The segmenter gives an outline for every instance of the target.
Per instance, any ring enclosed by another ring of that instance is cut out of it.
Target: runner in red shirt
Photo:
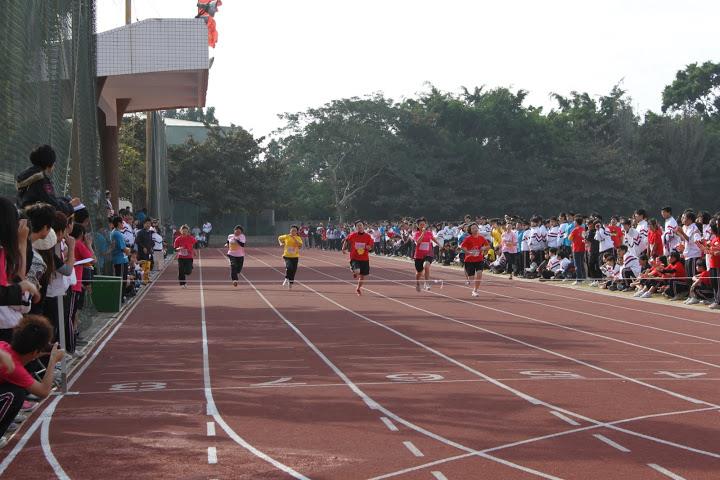
[[[174,242],[174,248],[177,252],[179,276],[177,277],[182,288],[187,288],[186,281],[186,276],[191,274],[193,267],[193,259],[195,255],[194,246],[196,242],[195,238],[189,234],[189,226],[183,225],[180,229],[181,235],[176,238]]]
[[[358,279],[356,291],[357,295],[362,295],[361,289],[363,285],[364,278],[369,275],[370,271],[369,264],[369,252],[373,247],[374,243],[372,238],[364,229],[364,223],[356,220],[355,225],[356,231],[350,234],[344,241],[342,245],[342,249],[343,253],[350,252],[350,263],[353,273],[353,277]]]
[[[427,221],[423,216],[417,220],[417,225],[418,229],[413,234],[412,239],[415,244],[414,258],[416,273],[416,290],[421,292],[421,286],[420,281],[424,274],[424,288],[426,291],[430,290],[429,280],[430,278],[430,266],[434,259],[434,251],[433,244],[440,246],[431,230],[427,229]]]
[[[478,291],[480,284],[484,267],[484,254],[489,250],[490,246],[488,242],[479,232],[479,228],[476,223],[472,223],[469,227],[470,235],[464,239],[459,247],[460,251],[465,254],[464,261],[464,267],[467,277],[474,280],[474,287],[471,293],[472,297],[479,297]]]

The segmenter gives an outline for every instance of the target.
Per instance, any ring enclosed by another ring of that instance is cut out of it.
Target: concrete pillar
[[[98,109],[98,116],[102,161],[102,178],[107,190],[111,191],[111,198],[113,209],[117,212],[119,208],[120,180],[119,159],[119,130],[125,110],[129,103],[129,99],[119,99],[116,101],[117,109],[116,127],[107,125],[107,119],[105,113],[100,109]]]

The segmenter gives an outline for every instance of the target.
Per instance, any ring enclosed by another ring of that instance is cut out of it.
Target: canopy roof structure
[[[106,126],[116,126],[123,113],[190,107],[205,107],[210,63],[207,42],[208,35],[207,26],[203,19],[149,19],[97,34],[97,72],[99,91],[98,107],[105,113]]]

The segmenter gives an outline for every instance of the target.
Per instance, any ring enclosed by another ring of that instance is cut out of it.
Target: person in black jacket
[[[31,152],[30,159],[32,166],[17,175],[16,184],[18,195],[18,203],[21,208],[37,203],[47,203],[68,216],[73,215],[74,207],[80,204],[80,200],[76,198],[69,200],[56,196],[51,177],[56,161],[56,153],[50,145],[42,145]]]

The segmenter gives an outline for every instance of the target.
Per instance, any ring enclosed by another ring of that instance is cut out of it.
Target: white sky
[[[443,90],[458,91],[461,86],[505,86],[530,90],[529,104],[551,107],[550,92],[566,94],[573,90],[586,91],[593,95],[606,94],[620,79],[641,112],[660,109],[662,88],[673,80],[676,71],[693,62],[717,61],[717,20],[720,16],[720,2],[701,0],[496,0],[366,0],[361,2],[344,0],[225,0],[216,17],[220,42],[211,54],[216,60],[210,72],[207,106],[216,106],[216,115],[223,124],[235,123],[261,136],[282,125],[276,114],[303,110],[339,98],[364,95],[380,91],[397,100],[425,90],[427,81]],[[133,0],[133,21],[161,17],[193,17],[196,13],[196,0]],[[124,24],[124,0],[98,0],[98,32]]]

